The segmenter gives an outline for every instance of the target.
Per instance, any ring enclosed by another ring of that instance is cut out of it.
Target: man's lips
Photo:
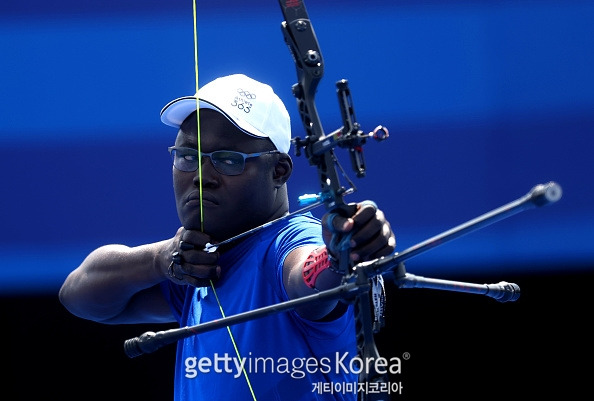
[[[203,192],[202,195],[202,201],[205,205],[207,203],[211,204],[218,205],[218,200],[212,194],[207,192]],[[200,202],[200,192],[198,191],[193,191],[188,195],[186,199],[186,203],[195,202]]]

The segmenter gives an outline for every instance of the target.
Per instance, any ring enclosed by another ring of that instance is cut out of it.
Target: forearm
[[[60,290],[59,297],[63,305],[73,314],[83,318],[100,322],[108,322],[120,315],[126,314],[127,309],[131,309],[134,314],[142,315],[142,305],[131,306],[131,300],[160,282],[166,279],[167,260],[163,249],[167,247],[166,240],[162,242],[134,247],[128,247],[121,245],[109,245],[101,247],[89,254],[79,267],[69,274]]]

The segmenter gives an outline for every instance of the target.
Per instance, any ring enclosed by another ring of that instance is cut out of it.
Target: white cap
[[[280,152],[288,153],[290,148],[291,130],[289,113],[281,100],[269,85],[260,82],[241,74],[236,74],[218,78],[202,86],[196,95],[183,97],[170,101],[161,111],[161,121],[167,125],[178,128],[187,117],[196,110],[196,98],[199,98],[201,108],[213,109],[221,113],[245,133],[255,137],[268,137]]]

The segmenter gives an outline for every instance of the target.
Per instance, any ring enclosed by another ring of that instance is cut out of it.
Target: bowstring
[[[197,17],[196,8],[196,0],[193,0],[193,21],[194,55],[195,82],[196,104],[197,139],[198,165],[199,191],[200,221],[201,231],[204,231],[203,204],[203,193],[201,151],[201,143],[199,109],[199,99],[198,92],[199,88],[198,47]]]
[[[203,201],[203,187],[201,145],[199,107],[199,98],[198,93],[199,89],[198,46],[197,13],[196,0],[193,0],[193,23],[194,45],[195,88],[196,98],[197,139],[198,165],[197,173],[199,177],[199,194],[200,216],[200,221],[201,231],[204,232]],[[239,349],[229,326],[226,326],[228,333],[236,354],[240,361],[242,360]],[[220,310],[222,317],[225,319],[226,315],[221,304],[213,282],[214,281],[210,280],[210,285]],[[254,401],[257,401],[254,391],[244,365],[242,366],[242,370],[252,397]]]

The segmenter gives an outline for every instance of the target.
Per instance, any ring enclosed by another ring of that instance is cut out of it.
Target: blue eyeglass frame
[[[242,152],[226,150],[219,150],[208,153],[201,152],[201,157],[208,157],[216,171],[221,174],[230,176],[239,175],[244,171],[246,159],[258,157],[263,155],[281,153],[280,151],[276,150],[267,151],[247,154]],[[216,153],[228,153],[241,156],[242,160],[241,168],[238,172],[226,170],[227,169],[237,165],[221,164],[221,160],[216,160]],[[198,150],[193,148],[170,146],[168,149],[173,161],[174,167],[180,171],[189,172],[195,172],[198,168],[198,162],[196,159],[196,167],[190,170],[188,169],[183,169],[178,166],[176,162],[177,159],[174,154],[175,151],[182,151],[187,152],[190,154],[195,154],[196,158],[198,155]],[[215,160],[213,160],[212,155],[215,155]]]

